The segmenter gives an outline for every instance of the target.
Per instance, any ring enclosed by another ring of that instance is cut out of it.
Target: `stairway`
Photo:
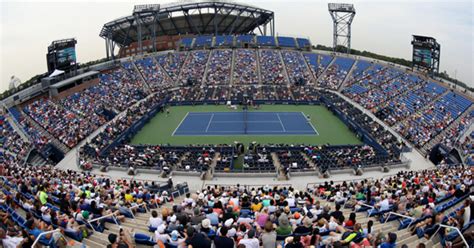
[[[324,69],[319,75],[320,76],[316,75],[315,74],[316,85],[318,85],[318,82],[322,79],[326,72],[332,65],[335,61],[336,57],[335,57],[331,55],[332,57],[331,61]],[[321,58],[322,57],[318,56],[319,59],[318,64],[319,66],[321,59]],[[316,73],[319,73],[319,67],[318,70]]]
[[[208,52],[208,55],[205,68],[202,79],[201,78],[202,86],[205,86],[207,82],[207,77],[209,66],[211,59],[212,54],[213,56],[213,51],[215,50],[212,50]]]
[[[408,124],[408,120],[409,120],[411,116],[415,116],[421,114],[427,109],[431,107],[433,103],[445,96],[447,93],[448,95],[448,91],[445,92],[432,100],[431,102],[424,104],[424,106],[419,109],[414,113],[397,124],[392,127],[397,127],[402,125],[405,126]]]
[[[436,242],[436,238],[434,237],[428,241],[424,238],[419,239],[417,235],[411,235],[410,231],[406,228],[398,231],[399,222],[395,220],[390,222],[382,223],[374,217],[367,217],[367,212],[356,212],[356,217],[357,223],[361,223],[362,227],[366,227],[369,220],[372,220],[374,224],[372,228],[374,234],[382,233],[385,235],[390,232],[397,233],[397,247],[401,247],[404,243],[409,247],[416,247],[420,243],[424,243],[426,247],[441,247],[439,241]],[[331,207],[331,211],[335,209],[335,203],[327,201],[323,199],[318,198],[317,200],[321,203],[321,206],[329,205]],[[341,208],[341,210],[345,216],[349,216],[352,211],[351,209]]]
[[[28,159],[30,164],[32,164],[34,166],[43,166],[47,164],[48,162],[42,157],[37,153],[35,153],[32,157]]]
[[[56,138],[52,136],[49,132],[40,125],[27,114],[23,114],[23,115],[25,118],[25,120],[29,122],[33,127],[35,129],[39,131],[41,135],[42,135],[46,136],[51,143],[55,146],[62,152],[65,154],[70,150],[65,144]]]
[[[142,82],[144,87],[145,87],[145,91],[149,94],[153,93],[151,88],[141,71],[138,67],[133,60],[129,62],[133,65],[133,67],[136,72],[134,73],[138,74]]]
[[[235,59],[236,49],[232,49],[232,58],[231,62],[230,79],[230,83],[228,84],[233,85],[234,75]]]
[[[8,122],[12,127],[15,131],[24,141],[29,142],[29,138],[28,136],[21,126],[14,117],[9,114],[9,115],[6,116],[6,118]]]
[[[170,77],[168,73],[160,64],[156,58],[156,56],[153,56],[151,57],[153,61],[160,70],[162,70],[163,74],[164,74],[165,78],[161,84],[164,85],[170,85],[174,87],[175,86],[177,86],[177,82],[173,82],[172,78]]]
[[[275,50],[275,51],[278,55],[281,63],[282,65],[283,73],[286,80],[288,86],[290,86],[291,83],[290,82],[288,74],[286,67],[286,64],[284,62],[283,57],[280,51],[279,50]]]
[[[350,69],[346,75],[346,76],[342,82],[338,87],[337,91],[341,92],[343,90],[346,83],[351,77],[351,76],[353,72],[357,67],[356,65],[358,61],[355,61],[352,65]]]
[[[277,180],[279,181],[288,180],[288,179],[285,175],[281,164],[277,154],[274,152],[271,153],[271,154],[274,166],[278,176]]]
[[[108,237],[109,234],[113,233],[118,235],[120,228],[127,230],[131,233],[140,233],[145,234],[151,237],[154,237],[154,233],[148,231],[148,220],[151,214],[149,212],[145,213],[135,213],[135,219],[131,219],[127,218],[124,222],[120,223],[120,226],[115,224],[109,223],[104,224],[108,230],[106,230],[102,233],[98,232],[94,232],[89,238],[83,239],[83,243],[88,247],[95,248],[101,248],[105,247],[109,244]],[[185,198],[182,196],[177,198],[172,202],[165,203],[162,207],[166,207],[171,210],[174,203],[179,203]],[[137,244],[135,247],[140,248],[145,247],[150,248],[151,246]],[[154,210],[158,212],[162,211],[159,208]]]
[[[316,166],[316,165],[310,157],[308,157],[306,153],[302,152],[301,153],[301,154],[305,160],[309,165],[312,168],[319,173],[319,167]]]
[[[255,60],[256,58],[256,63],[257,69],[256,67],[257,72],[259,85],[262,85],[262,78],[260,68],[260,50],[254,49],[256,57]]]

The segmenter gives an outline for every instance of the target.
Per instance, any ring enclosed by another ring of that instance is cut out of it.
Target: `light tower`
[[[333,20],[333,50],[336,51],[336,46],[341,45],[347,48],[347,53],[350,53],[351,43],[351,24],[354,17],[356,13],[353,4],[337,3],[328,3],[328,9]]]

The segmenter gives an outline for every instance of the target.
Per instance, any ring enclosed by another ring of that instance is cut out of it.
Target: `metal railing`
[[[314,186],[324,185],[325,182],[329,182],[331,181],[335,184],[341,183],[344,182],[350,182],[354,183],[359,182],[366,180],[372,180],[372,181],[376,178],[372,177],[366,177],[364,178],[359,178],[351,180],[332,180],[329,178],[328,178],[324,181],[312,183],[307,183],[306,188],[306,189],[313,188],[314,188]]]
[[[287,187],[287,188],[292,186],[292,184],[240,184],[239,187],[242,187],[246,189],[267,187],[272,188],[276,187],[275,186],[280,188]],[[209,185],[212,188],[216,187],[221,188],[221,187],[228,188],[232,187],[237,188],[237,184],[204,184],[201,189],[204,190],[206,190]]]
[[[115,223],[115,224],[119,226],[119,225],[116,218],[115,213],[110,213],[112,214],[105,215],[92,220],[86,221],[87,224],[95,231],[97,231],[91,223],[96,222],[103,219],[107,218],[112,217]]]
[[[374,206],[363,203],[356,203],[358,204],[362,206],[364,206],[372,209],[376,208]]]
[[[66,239],[63,234],[62,234],[60,229],[59,228],[57,229],[45,232],[40,233],[36,239],[35,240],[31,247],[35,247],[36,245],[43,236],[54,233],[59,233],[66,241]]]
[[[129,209],[128,207],[128,209],[132,216],[135,223],[137,223],[135,216],[135,215],[132,210],[133,209],[140,208],[138,207],[144,206],[147,213],[148,211],[149,213],[149,210],[146,203],[145,202],[140,204],[130,207]]]
[[[410,219],[411,220],[408,226],[406,227],[408,228],[412,225],[415,220],[415,218],[410,216],[404,215],[394,212],[389,212],[389,213],[384,222],[384,224],[387,223],[391,215],[393,215],[408,219]]]
[[[438,224],[439,226],[436,231],[430,238],[430,240],[438,233],[441,228],[441,227],[454,229],[459,235],[463,241],[465,245],[465,247],[470,247],[469,244],[465,238],[462,233],[459,229],[459,228],[452,226],[442,224]]]

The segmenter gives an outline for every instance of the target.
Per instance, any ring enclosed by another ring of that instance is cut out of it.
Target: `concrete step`
[[[400,246],[404,244],[405,244],[409,245],[407,244],[413,243],[420,238],[417,237],[419,236],[414,235],[412,236],[407,237],[409,238],[401,239],[400,242],[397,242],[397,245],[401,245]],[[411,247],[410,245],[409,247]]]
[[[400,230],[396,232],[399,240],[401,240],[409,238],[411,236],[412,236],[410,231],[406,229],[402,229],[404,230]]]
[[[102,244],[107,244],[108,242],[108,234],[100,233],[101,232],[96,232],[89,237],[87,238],[89,238],[97,243]]]
[[[121,227],[125,227],[129,229],[133,229],[135,232],[139,232],[148,233],[148,227],[144,224],[146,223],[138,223],[128,222],[126,223],[122,223]]]
[[[88,239],[83,239],[82,243],[83,242],[87,247],[99,248],[97,247],[104,247],[104,245],[95,241],[92,239],[90,238],[95,235],[94,233],[92,236],[87,238]]]

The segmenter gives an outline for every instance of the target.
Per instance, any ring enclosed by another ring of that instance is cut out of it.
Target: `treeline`
[[[20,84],[17,88],[7,90],[0,94],[0,100],[2,100],[20,91],[38,83],[41,83],[41,79],[49,75],[47,74],[49,73],[42,73],[44,74],[40,74],[36,75],[25,82]],[[79,65],[79,68],[86,68],[96,64],[102,63],[107,61],[107,58],[103,58],[98,60],[92,61],[82,64]]]
[[[367,51],[361,51],[353,49],[350,49],[350,54],[367,57],[380,60],[389,62],[405,66],[410,67],[412,66],[412,62],[401,58],[395,58],[382,55],[381,55]],[[334,48],[321,45],[317,45],[316,47],[313,47],[318,50],[333,51],[333,49]],[[347,51],[347,48],[343,46],[337,46],[336,49],[337,52],[344,53]]]

